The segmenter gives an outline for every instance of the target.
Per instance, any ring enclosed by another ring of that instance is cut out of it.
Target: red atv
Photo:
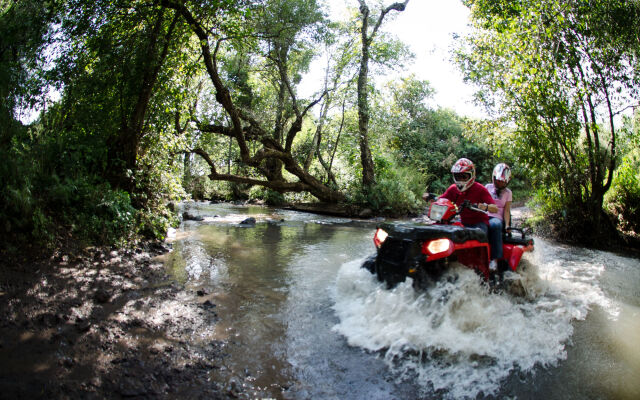
[[[363,266],[376,275],[379,281],[387,283],[389,289],[411,276],[415,288],[425,288],[447,269],[450,262],[457,261],[481,274],[487,281],[490,277],[489,263],[490,259],[490,248],[487,236],[481,229],[464,227],[457,217],[465,207],[478,212],[484,212],[475,205],[465,202],[459,207],[447,199],[441,198],[430,204],[428,215],[432,223],[425,225],[382,224],[378,226],[373,239],[378,252],[366,260]],[[533,250],[534,243],[524,230],[512,227],[508,233],[503,234],[503,258],[499,260],[499,271],[516,270],[524,252]]]

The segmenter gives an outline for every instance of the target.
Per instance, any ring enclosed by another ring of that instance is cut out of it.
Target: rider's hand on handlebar
[[[432,201],[430,200],[435,200],[437,196],[431,193],[427,192],[425,192],[424,194],[423,192],[422,198],[425,202]]]
[[[481,203],[475,204],[471,204],[468,200],[464,200],[462,204],[462,207],[467,207],[475,211],[486,213],[490,212],[494,213],[498,212],[499,209],[498,209],[497,205],[493,204]]]

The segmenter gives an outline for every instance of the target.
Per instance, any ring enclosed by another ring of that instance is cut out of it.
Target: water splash
[[[415,293],[409,279],[392,290],[385,289],[367,270],[360,268],[363,260],[354,260],[343,265],[338,273],[334,308],[341,321],[332,329],[346,337],[349,345],[380,353],[398,380],[412,380],[421,386],[426,394],[436,392],[439,397],[474,398],[480,393],[487,395],[496,393],[502,381],[513,371],[532,371],[536,365],[553,366],[568,356],[565,347],[573,333],[572,321],[585,318],[591,306],[596,303],[615,317],[616,307],[602,292],[597,283],[601,270],[588,255],[566,259],[553,254],[558,249],[540,241],[538,256],[525,259],[523,271],[510,277],[521,280],[525,290],[524,298],[490,291],[477,274],[461,266],[455,266],[432,288],[425,293]]]

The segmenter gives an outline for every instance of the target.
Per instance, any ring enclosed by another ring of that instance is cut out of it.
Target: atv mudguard
[[[519,237],[514,236],[509,233],[503,235],[503,259],[512,271],[516,271],[524,252],[532,251],[534,246],[533,238],[525,238],[524,232],[520,231],[521,236]]]

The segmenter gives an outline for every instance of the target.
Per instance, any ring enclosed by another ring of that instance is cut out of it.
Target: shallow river
[[[428,293],[415,293],[409,282],[387,291],[369,272],[359,267],[366,256],[374,253],[373,236],[375,223],[258,207],[188,203],[189,213],[206,217],[202,222],[185,221],[173,236],[173,250],[166,265],[173,276],[195,290],[202,290],[216,307],[220,321],[203,340],[225,340],[223,367],[212,371],[212,380],[223,382],[229,389],[240,388],[247,398],[326,399],[510,398],[515,399],[640,399],[640,260],[607,253],[559,245],[536,238],[536,249],[523,260],[524,271],[516,278],[524,282],[525,296],[489,292],[475,273],[463,268],[455,269]],[[238,223],[250,216],[258,220],[254,226],[244,226]]]

